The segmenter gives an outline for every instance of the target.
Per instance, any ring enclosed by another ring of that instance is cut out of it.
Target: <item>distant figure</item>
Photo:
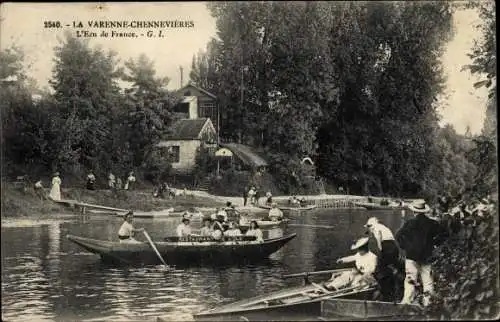
[[[246,206],[247,204],[247,199],[248,191],[247,193],[247,188],[245,185],[243,192],[243,197],[244,201],[243,205]]]
[[[272,199],[272,195],[270,191],[269,190],[266,194],[266,205],[271,205],[273,203]]]
[[[249,225],[248,224],[248,213],[244,213],[240,215],[239,224],[241,226]]]
[[[255,204],[255,196],[256,192],[255,191],[255,187],[252,186],[250,190],[248,192],[248,200],[252,206],[253,205]]]
[[[224,230],[221,224],[222,223],[220,223],[216,221],[213,226],[212,238],[218,241],[222,239]]]
[[[40,199],[41,200],[45,200],[46,198],[44,190],[42,183],[42,180],[40,180],[35,183],[34,188],[36,194]]]
[[[122,179],[119,176],[116,181],[116,189],[121,190],[123,185]]]
[[[256,242],[261,243],[264,241],[263,238],[263,234],[258,225],[257,221],[253,220],[250,223],[249,228],[245,235],[248,236],[255,236],[256,238]]]
[[[188,218],[183,218],[181,224],[179,224],[176,230],[178,238],[179,237],[188,237],[192,234],[191,230],[190,221]]]
[[[276,203],[272,203],[272,205],[268,215],[270,220],[273,221],[281,221],[283,218],[283,212],[278,208]]]
[[[289,202],[292,206],[296,206],[296,207],[300,206],[300,202],[294,194],[290,200],[289,198]]]
[[[58,201],[61,200],[61,195],[60,186],[62,183],[62,181],[59,176],[59,172],[55,172],[53,177],[52,180],[52,187],[49,196],[52,200]]]
[[[212,236],[213,231],[212,222],[210,219],[204,219],[203,222],[203,227],[201,228],[200,235],[205,237]]]
[[[344,193],[344,189],[341,185],[338,189],[339,193],[342,194]]]
[[[256,188],[255,193],[254,200],[254,204],[257,205],[259,204],[260,194],[260,192],[258,188]]]
[[[86,181],[86,188],[89,190],[95,190],[95,184],[96,178],[92,171],[91,170],[87,176]]]
[[[115,189],[116,181],[114,174],[111,171],[108,176],[108,186],[110,190],[114,190]]]
[[[136,229],[134,228],[132,224],[133,220],[133,213],[134,212],[130,211],[124,216],[124,221],[118,232],[118,236],[120,240],[120,243],[141,243],[135,239],[134,238],[134,233],[137,232],[144,231],[144,228]]]
[[[299,202],[300,207],[305,207],[307,206],[307,202],[305,198],[306,197],[302,197]]]
[[[133,188],[133,186],[136,181],[136,179],[133,172],[131,171],[128,176],[124,187],[125,190],[132,190]]]

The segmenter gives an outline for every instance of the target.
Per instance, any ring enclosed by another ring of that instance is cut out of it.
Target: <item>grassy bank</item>
[[[62,188],[62,198],[75,200],[88,203],[112,207],[145,211],[161,210],[172,207],[179,208],[184,208],[192,206],[197,207],[214,207],[222,205],[224,203],[214,198],[209,197],[186,195],[188,196],[178,196],[173,199],[163,199],[153,198],[149,190],[125,191],[119,191],[115,193],[108,190],[100,190],[90,191],[85,189],[75,188]],[[2,182],[1,202],[2,212],[2,217],[14,217],[37,216],[52,214],[71,213],[71,209],[57,204],[49,200],[41,201],[36,195],[33,189],[30,187],[25,190],[15,187],[14,184]]]

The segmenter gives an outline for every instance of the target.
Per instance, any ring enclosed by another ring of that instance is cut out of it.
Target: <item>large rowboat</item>
[[[332,291],[326,289],[321,285],[313,283],[308,285],[289,288],[269,294],[267,294],[225,305],[193,315],[196,321],[284,321],[291,321],[310,320],[311,317],[318,317],[321,315],[322,301],[329,298],[341,298],[371,299],[375,289],[375,285],[368,285],[364,287],[350,288]]]
[[[278,206],[278,208],[282,210],[295,211],[306,211],[314,209],[318,206],[314,205],[306,205],[308,206],[300,207],[301,206],[296,207],[282,206]],[[259,205],[260,208],[265,209],[270,209],[273,207],[266,205]]]
[[[163,241],[155,242],[157,249],[167,263],[197,263],[206,261],[214,263],[224,263],[236,261],[257,261],[266,259],[273,253],[277,251],[296,236],[296,233],[285,236],[271,239],[267,239],[260,243],[254,241],[255,237],[249,237],[245,236],[237,237],[225,237],[223,241],[215,241],[206,237],[192,237],[186,238],[168,237]],[[100,255],[102,260],[106,262],[124,264],[158,263],[158,258],[155,252],[147,242],[130,243],[121,243],[117,241],[108,241],[93,239],[71,235],[66,235],[69,240],[90,252]]]

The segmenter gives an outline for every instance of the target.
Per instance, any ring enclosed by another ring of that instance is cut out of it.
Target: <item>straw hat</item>
[[[361,247],[365,245],[369,242],[369,238],[368,237],[364,237],[359,239],[351,246],[351,250],[355,250],[360,248]]]
[[[426,203],[424,200],[423,200],[414,201],[414,202],[407,207],[414,212],[419,213],[426,213],[431,211],[431,209]]]
[[[364,226],[366,228],[372,227],[373,226],[378,223],[378,219],[376,217],[373,217],[369,218],[367,222]]]

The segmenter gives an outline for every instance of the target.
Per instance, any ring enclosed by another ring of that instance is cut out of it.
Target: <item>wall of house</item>
[[[196,161],[196,150],[201,144],[201,140],[171,140],[159,142],[157,146],[161,148],[166,148],[174,146],[179,146],[179,162],[171,164],[173,169],[183,173],[192,171],[195,165]]]

